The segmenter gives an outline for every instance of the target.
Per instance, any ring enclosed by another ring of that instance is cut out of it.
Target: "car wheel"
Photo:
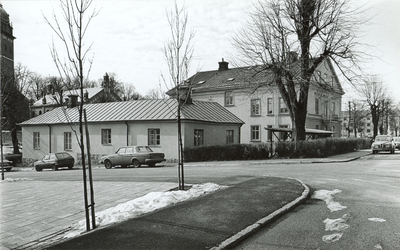
[[[134,168],[136,168],[140,167],[141,164],[140,163],[138,160],[134,159],[133,161],[132,159],[132,164]]]
[[[36,171],[42,171],[42,168],[37,166],[35,167]]]
[[[52,165],[52,169],[53,171],[57,171],[58,169],[58,167],[54,165]]]
[[[103,163],[105,164],[105,168],[107,169],[111,169],[113,167],[112,163],[108,160],[107,160]]]

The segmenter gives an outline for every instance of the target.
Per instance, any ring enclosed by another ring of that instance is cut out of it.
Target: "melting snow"
[[[350,227],[351,226],[345,223],[348,220],[349,216],[350,215],[346,214],[341,217],[343,218],[334,219],[330,219],[328,218],[323,221],[325,224],[325,231],[342,231]]]
[[[151,212],[164,207],[196,197],[215,191],[222,188],[226,188],[226,186],[222,186],[212,183],[206,183],[204,184],[194,185],[187,191],[182,190],[162,192],[151,192],[146,195],[105,210],[96,213],[96,223],[97,227],[104,226],[114,223],[120,222],[132,218],[137,217],[145,213]],[[72,225],[70,231],[63,238],[70,238],[78,235],[86,231],[86,220],[82,220],[77,223]]]
[[[332,210],[330,211],[332,212],[341,210],[347,208],[346,206],[342,206],[340,203],[333,201],[333,195],[339,193],[343,192],[342,191],[338,189],[336,189],[332,191],[328,190],[321,190],[315,191],[313,195],[312,194],[312,198],[323,200],[327,205],[328,209]]]
[[[333,233],[335,234],[327,235],[323,236],[322,239],[323,241],[327,243],[331,243],[339,240],[343,235],[343,233]]]
[[[26,181],[30,181],[34,179],[24,178],[18,178],[14,179],[10,178],[6,178],[5,180],[0,180],[0,183],[5,182],[11,182]]]
[[[385,219],[377,218],[368,218],[368,220],[375,222],[385,222],[386,220]]]

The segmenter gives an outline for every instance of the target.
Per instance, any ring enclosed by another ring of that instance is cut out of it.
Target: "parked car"
[[[59,169],[59,168],[68,167],[68,169],[72,169],[74,165],[75,161],[74,159],[69,153],[65,152],[60,152],[56,153],[50,153],[45,155],[42,159],[42,160],[37,161],[34,163],[34,167],[37,171],[41,171],[46,168],[50,168],[54,170],[55,171]]]
[[[393,137],[393,140],[395,144],[395,148],[399,149],[400,151],[400,137]]]
[[[392,136],[388,135],[380,135],[376,136],[374,141],[371,146],[372,152],[374,154],[375,154],[381,151],[388,151],[393,154],[395,150],[395,145]]]
[[[5,159],[11,162],[12,162],[13,165],[15,165],[15,163],[20,163],[22,160],[22,148],[20,145],[19,148],[20,153],[16,154],[14,154],[14,147],[11,145],[6,145],[8,146],[4,146],[3,149]]]
[[[9,146],[3,146],[2,149],[3,154],[2,156],[3,162],[3,166],[4,170],[10,172],[13,166],[13,162],[12,162],[7,159],[7,155],[12,154],[13,152],[13,148]],[[1,162],[0,165],[1,167]]]
[[[115,166],[119,165],[122,167],[127,167],[131,165],[136,168],[142,165],[155,166],[155,164],[160,162],[165,161],[165,153],[157,153],[153,151],[150,147],[146,146],[125,146],[127,147],[122,147],[117,150],[115,154],[107,155],[100,158],[99,162],[105,164],[105,168],[109,169]]]

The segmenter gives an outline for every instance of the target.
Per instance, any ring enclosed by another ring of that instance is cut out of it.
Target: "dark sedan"
[[[56,153],[50,153],[45,155],[40,161],[36,161],[34,164],[36,171],[41,171],[46,168],[49,168],[54,170],[55,171],[59,169],[60,168],[67,167],[68,169],[72,169],[74,165],[75,161],[74,159],[69,153],[65,152],[60,152]]]
[[[155,166],[155,164],[166,160],[164,153],[157,153],[153,151],[150,147],[146,146],[128,146],[126,147],[122,147],[117,150],[115,154],[108,155],[101,157],[99,162],[105,164],[105,168],[109,169],[114,166],[119,165],[122,167],[126,167],[131,165],[136,168],[142,165]]]

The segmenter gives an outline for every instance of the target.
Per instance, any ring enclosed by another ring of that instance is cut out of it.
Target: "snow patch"
[[[31,181],[34,179],[24,178],[18,178],[14,179],[10,178],[6,178],[6,179],[0,181],[0,183],[7,182],[12,182],[27,181]]]
[[[327,235],[323,236],[322,239],[324,242],[329,243],[335,242],[339,240],[343,235],[343,233],[333,233],[335,234]]]
[[[343,192],[342,191],[338,189],[334,189],[333,191],[327,190],[321,190],[315,191],[313,195],[312,194],[312,198],[317,199],[324,200],[327,205],[328,209],[332,210],[331,211],[331,212],[343,210],[344,209],[348,207],[344,206],[343,206],[338,202],[333,201],[333,195],[339,193]]]
[[[212,183],[207,183],[203,184],[194,185],[187,191],[183,190],[160,192],[151,192],[141,197],[119,204],[116,206],[96,213],[96,226],[99,227],[104,226],[140,216],[140,215],[151,212],[164,207],[209,193],[227,187]],[[71,230],[62,237],[64,238],[69,238],[74,237],[86,231],[86,220],[82,220],[70,226]]]
[[[351,226],[345,223],[348,220],[349,216],[350,215],[346,214],[341,217],[343,218],[334,219],[330,219],[328,218],[323,221],[325,224],[325,231],[342,231],[349,228]]]
[[[381,218],[368,218],[369,221],[378,222],[386,222],[386,220]]]

